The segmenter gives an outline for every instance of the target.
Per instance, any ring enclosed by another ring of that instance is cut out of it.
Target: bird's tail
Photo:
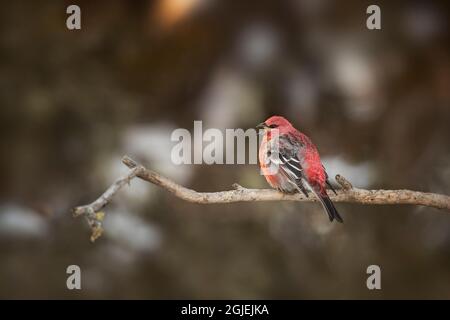
[[[319,200],[327,214],[331,222],[332,222],[335,218],[338,222],[343,223],[343,219],[342,218],[339,214],[333,203],[326,193],[326,190],[320,191],[315,188],[305,179],[301,181],[307,186],[310,191],[312,191]]]
[[[333,221],[335,218],[338,222],[343,223],[343,219],[342,219],[330,198],[326,195],[317,194],[318,197],[322,205],[327,213],[329,217],[330,221]]]

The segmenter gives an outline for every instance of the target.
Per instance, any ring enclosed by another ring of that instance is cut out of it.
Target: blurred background
[[[127,171],[119,159],[125,153],[181,184],[200,191],[229,190],[234,181],[246,187],[263,188],[267,186],[256,165],[173,165],[170,160],[172,130],[179,128],[193,129],[193,120],[203,120],[203,128],[251,128],[273,114],[284,115],[317,143],[330,177],[341,173],[358,188],[401,188],[450,194],[450,103],[449,4],[445,1],[376,1],[381,8],[382,30],[371,31],[366,28],[366,6],[376,2],[316,0],[252,1],[200,0],[119,1],[85,1],[2,1],[0,12],[0,145],[0,298],[113,298],[126,299],[181,298],[310,298],[450,298],[450,214],[436,209],[410,206],[366,206],[354,204],[336,204],[346,224],[330,224],[319,205],[283,202],[200,205],[187,203],[152,185],[135,180],[106,207],[105,234],[94,244],[89,242],[90,231],[84,219],[73,219],[70,208],[93,201],[119,176]],[[82,267],[82,291],[66,289],[66,267],[74,263]],[[81,31],[69,31],[66,27],[66,7],[72,3],[81,6]],[[375,263],[382,269],[382,290],[368,291],[366,268]]]

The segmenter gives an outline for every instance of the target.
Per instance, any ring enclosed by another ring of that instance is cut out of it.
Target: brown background
[[[382,9],[382,31],[369,31],[365,26],[367,3],[359,1],[188,1],[165,0],[157,1],[75,1],[82,9],[82,30],[70,31],[65,28],[66,6],[73,2],[55,1],[2,1],[0,12],[0,229],[0,298],[450,298],[450,214],[435,209],[409,206],[367,206],[338,203],[345,225],[329,224],[318,204],[256,203],[205,206],[188,204],[153,186],[135,183],[106,208],[106,235],[91,245],[85,221],[72,219],[69,208],[92,201],[121,173],[120,155],[127,153],[184,185],[202,191],[227,190],[234,181],[248,187],[266,187],[256,165],[173,166],[170,162],[170,133],[177,127],[192,129],[194,120],[203,120],[204,127],[251,128],[272,114],[284,115],[316,141],[331,176],[341,172],[362,188],[404,188],[450,194],[450,78],[448,6],[445,1],[377,1]],[[366,289],[366,267],[372,263],[382,266],[382,291],[373,292]],[[77,263],[82,269],[82,291],[66,290],[66,266]]]

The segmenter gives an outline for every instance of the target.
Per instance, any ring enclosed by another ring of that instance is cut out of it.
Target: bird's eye
[[[279,126],[275,124],[273,124],[268,127],[270,128],[276,128]]]

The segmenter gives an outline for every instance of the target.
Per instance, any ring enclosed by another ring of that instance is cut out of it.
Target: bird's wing
[[[303,141],[289,135],[279,136],[278,149],[273,146],[271,148],[270,160],[273,164],[278,166],[278,172],[286,178],[293,185],[300,191],[304,193],[308,197],[307,190],[311,191],[318,199],[327,213],[331,222],[335,219],[340,222],[344,222],[343,221],[327,194],[323,194],[311,184],[304,171],[302,166],[301,151],[304,146]],[[328,177],[325,171],[326,181],[328,183]],[[278,150],[278,154],[275,150]]]
[[[270,155],[270,161],[278,167],[278,172],[285,177],[300,191],[304,193],[308,198],[308,194],[305,188],[303,181],[305,178],[303,170],[300,159],[298,157],[298,149],[299,145],[296,144],[295,140],[293,140],[288,136],[282,136],[279,138],[278,153],[274,152]]]

